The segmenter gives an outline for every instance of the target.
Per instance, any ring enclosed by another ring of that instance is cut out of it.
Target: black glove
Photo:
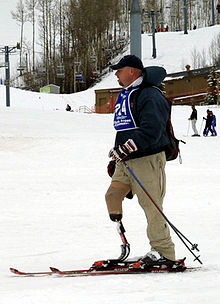
[[[133,194],[131,190],[126,196],[127,199],[132,199],[133,198]]]
[[[119,145],[118,147],[111,149],[109,153],[109,157],[110,157],[117,162],[119,162],[125,160],[130,153],[137,151],[137,147],[133,140],[132,139],[128,139],[123,145]]]
[[[115,160],[111,160],[108,165],[107,168],[108,175],[111,177],[113,176],[115,170],[116,162]]]

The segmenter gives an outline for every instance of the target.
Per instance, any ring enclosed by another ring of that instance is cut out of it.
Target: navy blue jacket
[[[169,106],[165,97],[157,87],[159,86],[166,76],[166,71],[161,67],[154,66],[145,68],[143,76],[144,76],[143,81],[139,89],[133,92],[130,97],[130,105],[132,114],[138,128],[121,131],[116,132],[115,147],[123,144],[129,139],[133,139],[139,150],[129,155],[129,158],[136,158],[154,154],[164,151],[165,147],[169,142],[166,133],[166,126],[169,114]]]

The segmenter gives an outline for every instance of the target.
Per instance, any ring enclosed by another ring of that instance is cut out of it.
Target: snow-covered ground
[[[220,244],[219,240],[220,226],[219,221],[220,137],[194,138],[187,136],[188,118],[191,112],[190,106],[175,106],[173,110],[173,120],[177,136],[188,143],[181,146],[183,165],[179,164],[177,160],[167,163],[167,193],[165,201],[165,212],[168,217],[191,241],[199,244],[203,265],[201,271],[181,274],[154,274],[110,277],[74,278],[18,278],[9,273],[9,266],[25,270],[47,270],[49,266],[56,266],[63,269],[88,267],[96,260],[119,256],[121,240],[116,231],[116,225],[109,220],[104,199],[105,192],[110,182],[106,172],[106,167],[108,160],[107,154],[113,144],[114,132],[112,128],[112,115],[85,114],[37,109],[1,109],[0,136],[0,181],[1,205],[0,238],[1,242],[0,263],[0,304],[59,303],[147,303],[219,303]],[[149,249],[145,231],[146,223],[143,213],[135,198],[124,202],[124,224],[127,231],[126,235],[131,245],[131,257],[145,254]],[[187,266],[199,266],[181,242],[173,235],[176,245],[177,257],[187,256]],[[207,107],[198,107],[198,127],[201,126]],[[220,109],[214,106],[213,111],[220,122]]]
[[[67,304],[74,303],[87,304],[132,303],[173,304],[219,304],[220,264],[219,260],[220,252],[220,210],[219,203],[220,191],[219,187],[220,173],[220,137],[191,137],[192,131],[188,119],[191,113],[190,106],[173,106],[172,118],[177,138],[185,140],[187,145],[181,144],[182,165],[177,160],[167,163],[167,192],[164,204],[165,213],[172,223],[194,243],[198,243],[203,264],[201,269],[195,272],[170,274],[150,274],[122,276],[68,278],[45,277],[37,278],[16,277],[8,271],[10,266],[26,271],[43,271],[53,266],[63,269],[87,268],[96,260],[119,256],[121,241],[116,230],[116,224],[110,221],[105,203],[104,196],[110,182],[106,169],[108,161],[108,152],[113,145],[115,133],[112,126],[113,115],[91,114],[65,111],[65,104],[71,102],[75,110],[81,105],[94,106],[94,88],[105,88],[107,81],[111,87],[115,80],[112,73],[98,86],[84,92],[68,95],[50,95],[11,89],[11,108],[5,108],[5,88],[0,86],[0,206],[1,212],[0,219],[0,304]],[[123,222],[126,229],[126,235],[131,247],[130,258],[145,254],[149,249],[146,233],[146,220],[136,198],[132,200],[125,200]],[[172,232],[178,258],[186,257],[186,265],[191,266],[201,266]],[[197,106],[198,118],[197,126],[201,133],[204,126],[202,117],[206,115],[207,106]],[[217,118],[217,131],[220,136],[220,107],[212,106],[213,111]],[[166,62],[166,53],[161,61]]]

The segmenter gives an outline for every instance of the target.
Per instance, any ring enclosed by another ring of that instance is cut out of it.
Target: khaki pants
[[[140,206],[143,208],[148,222],[147,233],[150,242],[151,248],[161,253],[165,257],[171,260],[175,260],[174,244],[173,243],[170,236],[169,228],[165,220],[140,186],[122,163],[118,163],[114,174],[112,178],[112,182],[106,194],[106,201],[109,213],[110,214],[122,214],[122,202],[127,193],[132,189],[132,193],[137,195]],[[161,210],[166,187],[165,168],[166,161],[164,152],[162,152],[157,154],[131,160],[127,161],[128,165],[137,177]]]
[[[196,124],[197,120],[196,119],[192,119],[194,120],[191,120],[192,127],[194,134],[198,135],[198,130],[197,132]]]

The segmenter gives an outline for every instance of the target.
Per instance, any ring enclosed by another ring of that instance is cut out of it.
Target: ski
[[[152,266],[144,267],[143,263],[138,259],[130,260],[132,259],[126,260],[130,252],[130,245],[127,240],[125,236],[125,230],[121,221],[117,222],[118,232],[122,240],[121,251],[119,258],[115,259],[111,259],[98,261],[94,262],[90,268],[86,269],[68,270],[64,270],[64,271],[54,267],[50,267],[50,271],[40,272],[25,272],[14,268],[10,268],[10,271],[14,274],[20,276],[30,276],[34,277],[43,276],[68,276],[72,277],[87,276],[116,275],[129,274],[154,273],[163,273],[191,271],[198,270],[200,267],[195,267],[187,268],[184,263],[185,259],[181,259],[176,261],[172,267],[167,266],[159,264],[156,266]],[[192,250],[197,249],[197,244],[194,244]],[[198,257],[195,259],[198,260]]]
[[[137,261],[126,261],[122,262],[118,259],[108,259],[110,260],[105,260],[97,261],[93,263],[92,267],[85,269],[79,270],[81,269],[74,270],[60,271],[59,269],[52,267],[50,267],[51,271],[39,272],[26,272],[10,267],[10,271],[14,274],[22,276],[45,276],[55,274],[69,274],[75,273],[73,274],[89,273],[95,270],[100,271],[108,269],[108,270],[112,270],[120,268],[128,268],[131,263],[135,263]]]
[[[186,272],[190,272],[195,271],[199,269],[201,269],[201,267],[193,267],[189,268],[185,267],[173,268],[151,267],[146,269],[139,269],[121,268],[117,268],[110,270],[98,270],[92,269],[76,270],[72,270],[62,271],[56,268],[52,267],[50,272],[23,272],[13,268],[10,268],[11,272],[17,275],[25,277],[33,277],[50,276],[71,277],[92,276],[113,275],[134,274],[156,273],[169,273]]]
[[[39,272],[25,272],[18,270],[14,268],[10,268],[10,271],[14,274],[21,276],[51,276],[51,275],[58,276],[72,277],[87,276],[115,275],[131,274],[152,273],[163,273],[188,272],[195,271],[201,268],[199,267],[187,267],[183,264],[180,264],[174,267],[161,267],[155,266],[144,269],[140,268],[131,268],[131,264],[134,262],[126,261],[119,263],[113,264],[105,263],[109,261],[99,261],[94,263],[91,267],[87,269],[67,270],[61,270],[54,267],[50,267],[51,271]]]
[[[159,273],[180,272],[184,272],[187,268],[182,266],[181,267],[175,268],[152,267],[150,267],[146,269],[140,269],[142,268],[137,269],[133,268],[125,267],[103,270],[91,269],[78,271],[72,270],[74,271],[62,271],[58,269],[53,269],[55,268],[51,267],[52,272],[60,276],[69,277],[90,276],[114,275],[134,274],[155,273]]]
[[[17,275],[24,276],[45,276],[52,275],[53,273],[52,271],[40,272],[24,272],[17,269],[11,267],[10,270],[12,273]]]
[[[161,268],[153,267],[146,269],[137,269],[121,268],[117,268],[110,270],[96,270],[92,269],[76,270],[62,271],[56,268],[51,267],[51,271],[49,272],[23,272],[13,268],[10,268],[10,271],[15,274],[21,276],[32,277],[49,276],[53,275],[69,277],[84,276],[97,276],[106,275],[133,274],[148,273],[152,272],[156,273],[156,272],[160,273],[175,272],[182,272],[186,270],[186,268],[175,269],[167,268]]]

